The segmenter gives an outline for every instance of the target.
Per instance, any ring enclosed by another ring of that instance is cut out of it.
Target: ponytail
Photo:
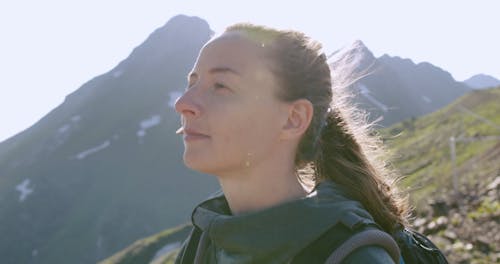
[[[404,199],[400,198],[393,183],[379,171],[384,168],[377,168],[373,166],[357,139],[364,134],[355,134],[338,108],[327,112],[324,126],[320,134],[319,148],[314,162],[316,182],[324,180],[330,180],[344,187],[351,198],[359,201],[370,213],[378,224],[385,230],[391,232],[397,225],[406,225],[406,219],[407,207]]]

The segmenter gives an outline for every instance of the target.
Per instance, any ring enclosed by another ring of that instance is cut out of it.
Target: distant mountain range
[[[333,74],[349,74],[353,76],[365,76],[351,86],[351,91],[354,95],[353,101],[370,114],[371,121],[381,117],[380,125],[387,126],[406,119],[423,115],[434,111],[446,105],[467,92],[470,88],[452,78],[451,74],[427,62],[416,64],[409,59],[384,55],[376,59],[372,53],[359,39],[349,46],[333,53],[330,57]]]
[[[490,88],[500,86],[500,80],[497,79],[491,76],[483,74],[477,74],[464,81],[465,84],[474,89],[479,89]]]
[[[179,118],[173,108],[174,101],[182,92],[186,84],[186,75],[192,66],[200,48],[213,34],[206,21],[199,18],[180,15],[171,19],[162,27],[155,31],[125,59],[108,72],[94,78],[66,97],[65,101],[33,126],[0,144],[0,252],[2,263],[64,263],[69,259],[74,263],[93,263],[108,256],[140,238],[187,221],[192,207],[219,186],[214,178],[187,170],[182,163],[182,141],[174,132],[179,126]],[[469,90],[464,84],[454,81],[450,74],[428,63],[415,64],[410,60],[386,55],[377,58],[358,40],[351,46],[332,54],[329,60],[334,71],[348,65],[353,73],[367,71],[371,73],[352,85],[355,101],[370,113],[372,118],[383,116],[382,125],[386,126],[405,119],[422,115],[444,106]]]

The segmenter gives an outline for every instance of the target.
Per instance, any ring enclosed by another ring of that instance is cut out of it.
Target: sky
[[[325,52],[330,53],[359,39],[378,57],[384,54],[412,59],[416,63],[427,61],[451,73],[456,80],[461,81],[479,73],[489,74],[500,80],[500,34],[498,34],[500,1],[494,0],[456,1],[442,0],[438,1],[424,0],[416,1],[392,0],[362,1],[358,0],[342,1],[331,0],[283,1],[256,0],[244,1],[213,1],[93,0],[78,1],[48,0],[0,1],[0,142],[28,128],[64,101],[65,96],[78,89],[82,84],[96,76],[107,72],[124,59],[157,28],[162,26],[172,17],[178,14],[197,16],[206,20],[214,31],[219,33],[227,26],[237,22],[250,22],[282,29],[293,29],[302,31],[323,44]]]

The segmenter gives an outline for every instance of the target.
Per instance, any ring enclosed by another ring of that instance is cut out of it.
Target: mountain
[[[495,87],[500,85],[500,80],[497,79],[491,76],[483,74],[477,74],[462,82],[464,83],[470,87],[474,89],[481,89]]]
[[[350,90],[353,94],[353,101],[369,113],[369,117],[373,121],[380,117],[384,118],[378,123],[383,126],[388,126],[403,120],[424,115],[445,106],[470,90],[467,86],[453,79],[451,74],[427,62],[416,64],[412,60],[386,55],[376,58],[363,42],[358,40],[351,45],[337,51],[329,56],[329,60],[332,70],[334,80],[339,77],[342,81],[343,76],[352,76],[353,80],[359,79],[351,85]]]
[[[173,108],[174,101],[182,92],[186,84],[186,76],[193,64],[200,49],[213,33],[205,21],[196,17],[176,16],[154,32],[124,60],[108,72],[94,78],[66,97],[64,102],[31,127],[0,144],[0,257],[3,263],[65,263],[69,259],[74,263],[94,263],[141,237],[184,222],[188,219],[191,208],[199,201],[217,188],[215,178],[188,171],[182,163],[182,140],[174,133],[181,123]]]
[[[213,177],[196,173],[185,168],[182,161],[182,141],[174,132],[179,126],[179,118],[173,108],[174,101],[182,92],[186,84],[186,75],[192,66],[201,47],[213,34],[206,22],[199,18],[180,15],[171,19],[162,27],[155,31],[124,60],[108,72],[93,78],[65,98],[64,102],[31,127],[0,144],[0,261],[7,263],[65,263],[69,259],[74,263],[94,263],[125,247],[138,239],[186,222],[194,205],[219,187]],[[358,92],[357,102],[375,117],[383,114],[385,125],[435,110],[463,93],[466,86],[456,82],[444,71],[427,63],[416,65],[409,60],[386,56],[375,58],[360,40],[354,45],[329,56],[333,68],[341,66],[356,73],[374,72],[360,79],[352,88]],[[334,63],[342,60],[346,63]]]

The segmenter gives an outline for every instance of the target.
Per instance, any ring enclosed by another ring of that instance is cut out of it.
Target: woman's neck
[[[304,197],[308,193],[294,172],[293,165],[288,167],[282,166],[276,166],[275,164],[266,169],[265,167],[253,168],[248,168],[244,173],[229,175],[224,175],[224,177],[218,177],[223,191],[233,215],[261,210],[289,201]]]

